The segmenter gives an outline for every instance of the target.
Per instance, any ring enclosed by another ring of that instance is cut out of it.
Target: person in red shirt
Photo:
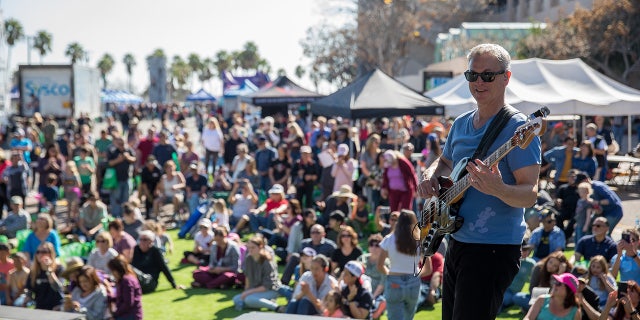
[[[154,126],[151,126],[148,131],[148,135],[142,138],[138,144],[137,150],[138,154],[138,158],[137,167],[143,166],[146,162],[147,157],[150,155],[154,147],[158,142],[158,138],[156,135],[156,130]]]
[[[252,232],[256,232],[263,228],[273,230],[276,226],[275,219],[280,219],[280,215],[287,213],[288,204],[283,186],[279,184],[275,184],[268,190],[269,198],[261,205],[257,208],[250,210],[250,224]],[[264,213],[264,215],[260,214]]]
[[[427,258],[425,265],[420,273],[421,279],[421,284],[420,295],[418,299],[418,307],[423,306],[431,307],[441,298],[441,291],[442,277],[444,269],[444,257],[438,251],[432,256]]]

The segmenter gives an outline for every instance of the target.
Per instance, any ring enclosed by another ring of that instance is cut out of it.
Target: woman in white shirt
[[[205,149],[205,167],[208,173],[215,171],[219,156],[222,156],[224,153],[224,136],[220,128],[218,120],[214,117],[209,117],[207,125],[203,130],[201,138],[202,144]],[[209,172],[209,165],[211,160],[213,160],[212,168],[213,170]]]
[[[96,269],[108,274],[110,274],[110,270],[107,266],[108,261],[118,256],[118,252],[113,248],[113,239],[110,234],[110,233],[106,231],[102,231],[96,236],[95,241],[96,248],[90,254],[87,261],[87,265],[94,267]]]
[[[387,303],[388,318],[396,320],[413,319],[416,311],[418,298],[420,293],[420,277],[416,277],[418,263],[416,259],[419,235],[419,228],[415,228],[417,221],[415,214],[411,211],[405,209],[401,211],[393,232],[386,236],[380,244],[381,251],[377,266],[379,271],[387,276],[385,284],[384,293]],[[388,256],[390,263],[389,267],[385,266],[385,260]]]

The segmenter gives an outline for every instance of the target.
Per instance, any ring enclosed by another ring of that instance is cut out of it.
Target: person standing
[[[110,194],[110,208],[111,214],[115,217],[122,217],[122,208],[121,204],[128,201],[129,195],[129,185],[128,181],[131,176],[130,167],[136,160],[135,153],[127,146],[122,138],[118,137],[113,140],[113,145],[109,152],[107,157],[108,161],[107,163],[108,167],[115,169],[116,180],[118,182],[116,187]]]
[[[458,213],[465,221],[461,229],[451,236],[445,259],[442,319],[494,319],[502,302],[504,293],[517,273],[520,265],[520,249],[526,227],[523,217],[524,208],[532,206],[536,200],[541,159],[540,139],[536,137],[527,147],[514,149],[497,164],[490,167],[481,160],[470,161],[466,167],[469,174],[470,187],[467,191]],[[509,52],[497,44],[481,44],[472,49],[468,56],[469,70],[464,73],[469,83],[469,89],[477,103],[477,108],[458,117],[452,126],[441,157],[425,172],[419,190],[423,198],[440,195],[438,177],[450,175],[454,168],[463,158],[472,156],[495,115],[505,106],[505,92],[511,76]],[[526,115],[516,114],[509,121],[486,154],[490,154],[512,137],[517,128],[525,123]]]
[[[416,216],[412,211],[404,209],[400,213],[398,221],[393,232],[385,237],[379,245],[382,250],[378,259],[377,266],[378,270],[383,274],[387,276],[385,282],[384,293],[387,303],[388,319],[413,319],[416,311],[419,297],[421,284],[420,277],[415,276],[417,273],[417,248],[418,244],[415,239],[419,239],[418,230],[415,226],[417,222]],[[388,268],[385,264],[385,260],[388,256],[390,263]]]

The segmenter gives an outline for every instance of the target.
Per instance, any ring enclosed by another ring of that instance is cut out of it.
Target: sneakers
[[[196,288],[201,288],[202,286],[202,284],[198,282],[195,281],[191,283],[191,287]]]
[[[286,306],[278,306],[275,310],[276,313],[285,313],[286,311]]]

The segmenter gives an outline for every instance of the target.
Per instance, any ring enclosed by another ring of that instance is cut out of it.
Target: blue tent
[[[103,89],[101,92],[101,99],[102,103],[140,103],[144,101],[143,98],[129,92],[122,90],[113,90]]]
[[[196,102],[201,101],[211,101],[213,102],[217,100],[214,96],[204,90],[205,89],[200,89],[199,91],[194,94],[191,94],[186,97],[186,101]]]

